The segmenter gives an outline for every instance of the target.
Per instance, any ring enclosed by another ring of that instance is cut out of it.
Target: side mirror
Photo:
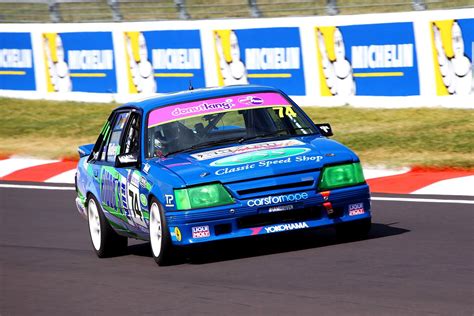
[[[122,154],[117,156],[116,159],[115,163],[115,167],[119,168],[122,167],[134,167],[138,165],[138,153],[132,153],[130,154]]]
[[[322,123],[320,124],[315,124],[318,129],[322,135],[328,137],[333,136],[332,128],[331,127],[329,123]]]
[[[93,149],[94,145],[95,144],[86,144],[88,145],[83,145],[78,147],[78,153],[80,158],[87,157],[85,156],[90,156],[91,153]]]

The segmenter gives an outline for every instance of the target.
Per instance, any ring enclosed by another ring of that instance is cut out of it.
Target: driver
[[[168,153],[184,149],[188,146],[193,144],[194,139],[194,135],[193,131],[188,128],[181,123],[177,122],[171,122],[160,126],[158,128],[155,132],[154,143],[155,156],[159,157],[167,154]]]

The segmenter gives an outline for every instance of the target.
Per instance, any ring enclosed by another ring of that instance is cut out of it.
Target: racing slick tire
[[[160,266],[172,265],[176,259],[176,249],[173,247],[170,234],[164,214],[163,209],[158,201],[153,197],[150,204],[150,222],[149,227],[150,241],[153,259]]]
[[[337,237],[342,240],[356,240],[363,239],[367,238],[369,232],[371,228],[372,223],[371,222],[371,217],[366,219],[358,220],[339,224],[335,226]]]
[[[105,216],[99,203],[94,196],[90,195],[88,198],[87,206],[88,224],[92,245],[98,257],[101,258],[111,257],[123,254],[127,251],[128,238],[117,234],[110,225]]]

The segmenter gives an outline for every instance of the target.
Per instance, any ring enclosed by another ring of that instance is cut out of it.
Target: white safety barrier
[[[335,106],[349,104],[355,106],[384,108],[437,106],[474,109],[474,17],[474,9],[431,11],[344,16],[188,21],[171,21],[124,23],[48,24],[0,24],[0,96],[20,98],[106,102],[113,101],[124,102],[155,94],[186,90],[191,83],[195,88],[249,83],[274,86],[282,89],[301,105]]]

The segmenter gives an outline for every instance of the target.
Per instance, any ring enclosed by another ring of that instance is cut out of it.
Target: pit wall
[[[301,105],[335,106],[348,104],[363,107],[435,107],[474,108],[473,52],[474,48],[474,9],[321,17],[274,18],[190,21],[170,21],[119,23],[56,24],[0,24],[0,96],[36,99],[69,100],[96,102],[126,102],[158,93],[165,93],[188,89],[190,81],[195,88],[249,83],[274,86],[282,89]]]

